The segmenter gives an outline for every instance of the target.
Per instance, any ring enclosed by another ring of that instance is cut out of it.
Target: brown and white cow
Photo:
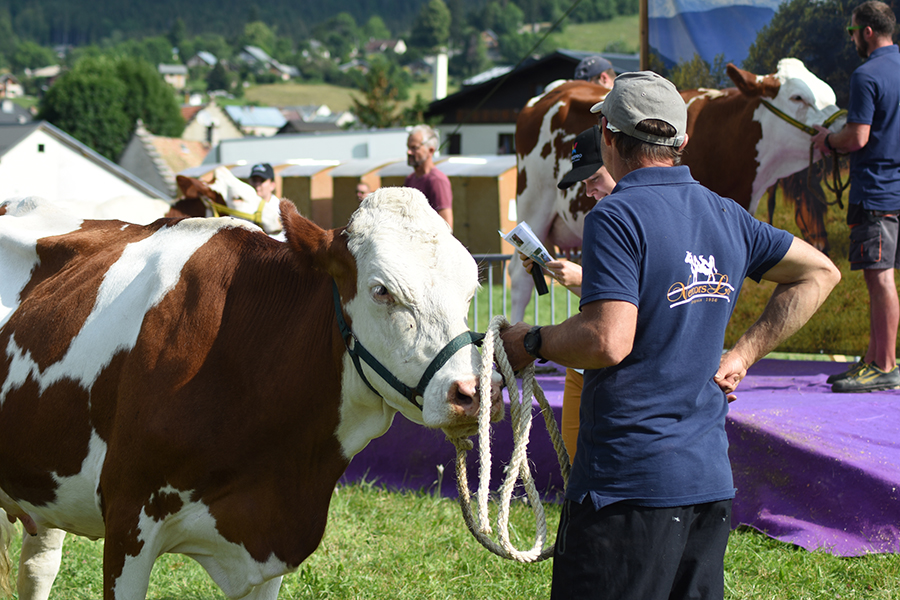
[[[389,428],[396,413],[455,437],[471,435],[476,427],[478,351],[467,342],[442,353],[449,340],[470,339],[465,316],[477,285],[477,267],[471,256],[416,190],[383,187],[362,203],[346,228],[326,232],[298,214],[290,202],[280,203],[287,243],[276,242],[254,226],[232,218],[161,219],[149,225],[82,220],[32,198],[0,203],[0,508],[45,532],[56,528],[92,538],[104,537],[104,599],[145,598],[152,565],[161,553],[178,552],[198,560],[229,598],[275,599],[282,575],[295,569],[321,542],[333,487],[354,455]],[[382,375],[367,362],[357,371],[347,345],[360,355],[364,348],[389,373]],[[392,377],[415,391],[400,391],[387,383]],[[429,382],[422,375],[437,368]],[[497,419],[503,403],[494,402]]]
[[[726,71],[737,87],[723,90],[683,90],[682,95],[688,105],[688,143],[683,156],[683,164],[689,166],[695,179],[720,195],[731,198],[754,214],[764,192],[781,178],[809,166],[810,136],[782,119],[763,105],[763,99],[805,125],[821,124],[837,111],[833,89],[808,71],[800,60],[789,58],[780,61],[775,75],[757,76],[729,64]],[[584,194],[584,186],[578,185],[561,192],[555,184],[568,169],[571,143],[577,134],[597,123],[597,117],[588,110],[608,92],[607,88],[581,81],[569,81],[533,98],[517,117],[516,146],[518,171],[517,198],[518,221],[526,221],[548,247],[556,246],[564,251],[580,247],[585,215],[596,203]],[[511,262],[512,296],[512,320],[522,319],[533,283],[518,260]],[[843,123],[837,120],[832,127],[838,130]]]

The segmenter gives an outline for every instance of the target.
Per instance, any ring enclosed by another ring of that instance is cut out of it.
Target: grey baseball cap
[[[601,113],[607,120],[609,129],[614,132],[621,132],[650,144],[678,147],[684,142],[686,132],[687,116],[686,104],[673,83],[656,73],[649,71],[623,73],[616,78],[612,90],[603,101],[596,104],[590,109],[592,113]],[[647,119],[657,119],[667,123],[676,129],[676,135],[668,138],[653,135],[637,130],[635,125]]]

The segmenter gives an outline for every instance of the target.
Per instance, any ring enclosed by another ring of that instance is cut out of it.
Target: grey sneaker
[[[833,384],[837,382],[854,376],[860,372],[867,364],[862,359],[855,363],[847,370],[843,372],[831,375],[827,378],[826,383]]]
[[[883,371],[873,364],[868,364],[855,375],[835,382],[832,387],[832,391],[840,393],[865,392],[877,391],[893,389],[900,387],[900,369],[896,366],[889,372]]]

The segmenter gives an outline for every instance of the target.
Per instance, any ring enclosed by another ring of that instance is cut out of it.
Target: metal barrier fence
[[[474,315],[472,326],[474,331],[480,331],[488,326],[490,319],[500,313],[509,318],[511,309],[511,294],[509,276],[509,261],[513,259],[513,254],[472,254],[479,267],[479,275],[483,290],[476,294],[472,304]],[[525,320],[533,324],[545,325],[557,323],[558,302],[565,304],[565,318],[570,317],[578,305],[578,297],[567,290],[553,279],[548,278],[550,294],[540,296],[532,289],[530,310],[526,307]],[[488,320],[482,324],[479,320],[480,306],[484,301],[488,304]],[[494,297],[495,285],[502,285],[499,307]],[[562,293],[564,300],[557,299]],[[549,303],[549,312],[546,308]]]

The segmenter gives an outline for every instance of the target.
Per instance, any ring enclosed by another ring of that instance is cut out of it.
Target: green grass
[[[455,501],[421,492],[396,493],[368,483],[339,486],[333,496],[326,533],[320,547],[295,573],[285,576],[280,599],[390,600],[451,599],[531,599],[548,597],[551,578],[551,560],[536,564],[521,564],[498,558],[479,545],[467,530]],[[872,555],[856,558],[840,558],[821,552],[810,553],[748,529],[733,531],[726,556],[726,598],[730,600],[885,599],[900,598],[900,555]],[[62,600],[93,599],[101,596],[102,543],[67,535],[61,571],[51,597]],[[165,555],[155,563],[148,599],[218,599],[224,597],[198,564],[180,555]],[[511,515],[517,548],[530,547],[534,524],[529,508],[517,502]],[[546,505],[547,516],[552,542],[559,519],[559,505]]]
[[[639,51],[640,27],[638,15],[617,16],[609,21],[605,21],[590,23],[571,23],[566,25],[562,33],[552,33],[548,38],[548,42],[559,48],[573,50],[601,52],[611,43],[618,42],[624,45],[626,53],[635,53]]]

